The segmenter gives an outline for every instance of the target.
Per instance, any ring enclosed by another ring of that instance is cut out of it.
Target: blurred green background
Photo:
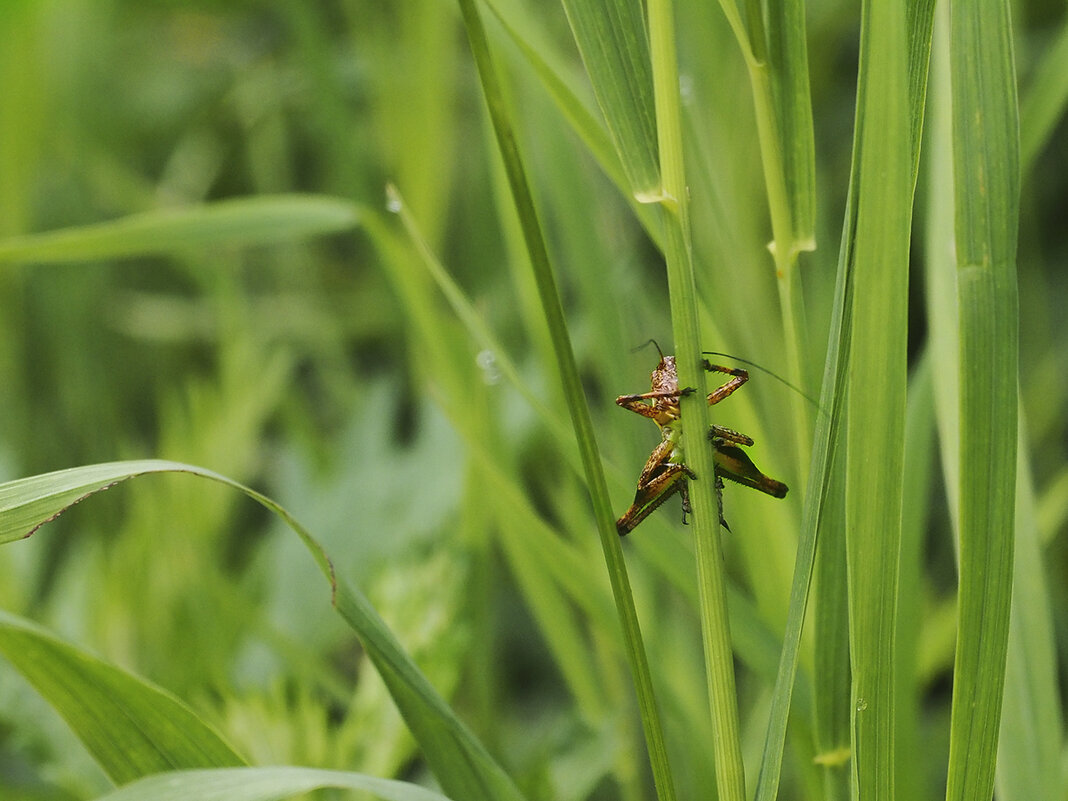
[[[357,231],[263,247],[191,247],[181,255],[87,263],[2,265],[0,278],[0,477],[4,480],[82,464],[154,456],[202,465],[258,488],[293,511],[368,594],[422,668],[533,798],[607,798],[645,784],[646,763],[585,489],[567,444],[568,419],[457,8],[444,0],[322,3],[6,1],[0,14],[0,238],[227,198],[298,191],[347,198],[364,209]],[[240,495],[179,476],[144,479],[79,506],[29,540],[0,549],[0,604],[172,690],[214,723],[254,764],[310,764],[420,780],[426,773],[383,687],[332,610],[328,592],[300,543]],[[657,434],[649,423],[614,406],[616,395],[646,390],[656,351],[634,349],[653,337],[670,353],[671,333],[661,256],[641,224],[498,26],[491,26],[552,253],[615,504],[621,513]],[[680,3],[680,50],[696,248],[709,349],[731,352],[782,374],[786,370],[763,182],[747,73],[717,6]],[[1057,75],[1040,82],[1066,37],[1061,5],[1034,1],[1016,6],[1025,167],[1020,240],[1021,388],[1056,630],[1068,635],[1065,436],[1068,142]],[[754,436],[753,459],[794,490],[784,502],[728,486],[726,556],[747,626],[739,636],[742,730],[757,755],[789,587],[808,445],[792,425],[790,389],[757,371],[749,385],[716,409],[718,422]],[[629,538],[626,549],[685,798],[712,781],[690,541],[673,500]],[[808,36],[816,136],[818,249],[801,257],[805,297],[804,390],[817,395],[850,158],[859,7],[833,0],[809,5]],[[14,671],[0,666],[0,798],[89,798],[111,786],[83,749]],[[927,536],[925,618],[918,657],[925,716],[936,752],[918,766],[921,784],[937,786],[952,661],[953,551],[932,448],[930,498],[916,498]],[[415,225],[500,343],[496,352],[471,338],[433,283],[411,238],[386,205],[385,184],[395,184]],[[544,57],[585,92],[563,11],[500,4]],[[802,797],[812,743],[791,740],[783,798]],[[925,348],[922,271],[915,272],[912,352]],[[512,362],[541,411],[501,376],[501,360]],[[1053,83],[1053,112],[1030,91]]]

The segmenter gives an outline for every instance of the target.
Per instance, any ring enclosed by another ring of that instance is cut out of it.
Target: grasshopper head
[[[667,356],[661,355],[661,359],[651,375],[651,388],[654,392],[677,393],[672,396],[661,397],[653,401],[653,406],[658,412],[653,419],[661,428],[674,425],[679,419],[678,380],[674,356]]]
[[[651,388],[654,391],[665,392],[676,392],[678,389],[678,381],[675,358],[674,356],[662,356],[656,368],[651,375]]]

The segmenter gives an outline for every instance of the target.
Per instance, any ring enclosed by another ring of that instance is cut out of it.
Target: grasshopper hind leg
[[[787,485],[763,474],[748,455],[739,447],[726,438],[713,436],[714,432],[710,431],[709,436],[714,448],[715,469],[717,477],[726,479],[760,491],[777,498],[784,498],[788,492]]]

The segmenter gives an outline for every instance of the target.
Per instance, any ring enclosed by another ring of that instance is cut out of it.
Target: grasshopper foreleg
[[[711,363],[706,359],[702,359],[702,367],[709,372],[716,372],[731,375],[731,379],[708,395],[708,405],[714,405],[732,394],[749,380],[749,375],[746,370],[739,368],[731,368]]]
[[[617,405],[648,418],[654,419],[663,414],[663,406],[657,401],[673,399],[677,400],[681,396],[692,394],[695,390],[691,387],[687,387],[680,390],[673,390],[655,391],[644,393],[618,396],[615,401]],[[644,401],[653,401],[648,404]]]

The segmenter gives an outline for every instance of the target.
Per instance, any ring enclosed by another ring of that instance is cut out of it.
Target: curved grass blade
[[[239,766],[246,763],[211,726],[180,700],[161,689],[62,640],[28,620],[0,610],[0,652],[38,691],[44,699],[61,715],[112,780],[120,785],[148,774],[174,769]]]
[[[186,801],[191,798],[200,801],[279,801],[297,794],[326,788],[366,792],[385,801],[448,801],[445,796],[414,784],[379,778],[356,773],[300,767],[273,766],[202,770],[178,771],[149,776],[98,798],[97,801]]]
[[[386,684],[441,785],[455,798],[518,801],[523,797],[483,745],[456,716],[407,655],[366,598],[357,589],[337,578],[330,559],[319,543],[283,507],[267,497],[212,470],[158,459],[92,465],[0,484],[0,544],[26,536],[79,501],[133,477],[155,473],[187,473],[218,482],[242,492],[282,518],[298,534],[329,581],[337,610],[353,629]]]

